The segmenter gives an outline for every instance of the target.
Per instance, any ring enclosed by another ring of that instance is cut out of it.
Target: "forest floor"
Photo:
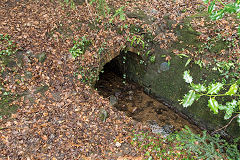
[[[15,95],[15,98],[6,100],[2,106],[2,113],[5,104],[10,107],[19,106],[16,112],[7,116],[2,114],[0,118],[0,159],[117,159],[144,159],[144,152],[135,148],[131,143],[133,130],[138,131],[148,131],[149,127],[128,117],[110,105],[109,100],[101,96],[92,88],[78,80],[82,78],[82,75],[74,76],[80,64],[86,70],[98,68],[100,61],[98,50],[104,46],[106,50],[113,50],[116,52],[120,52],[122,46],[126,44],[129,32],[127,29],[123,34],[119,34],[116,29],[116,26],[123,26],[126,24],[138,24],[147,30],[155,31],[151,25],[144,24],[138,19],[125,17],[125,21],[121,21],[117,18],[113,19],[113,25],[108,26],[108,22],[111,17],[106,16],[105,18],[98,20],[95,8],[83,2],[76,3],[74,8],[60,0],[56,1],[36,0],[32,1],[28,0],[1,0],[0,5],[0,34],[5,35],[10,35],[18,50],[10,59],[6,59],[7,63],[1,62],[1,85],[2,101],[9,95]],[[192,14],[202,2],[194,1],[158,2],[154,0],[147,1],[127,1],[109,1],[108,5],[116,9],[124,5],[126,11],[131,11],[137,7],[151,14],[160,22],[165,14],[169,14],[172,20],[179,21],[186,16]],[[93,41],[92,48],[84,53],[84,60],[74,59],[68,51],[73,45],[73,41],[84,36]],[[156,40],[161,42],[163,48],[167,48],[168,43],[176,37],[170,31],[160,36],[156,36]],[[109,116],[104,123],[99,117],[106,110]],[[2,37],[0,45],[2,51],[6,45],[9,41]],[[236,55],[229,57],[234,59]],[[201,32],[204,32],[203,26]],[[108,56],[104,54],[100,56]]]

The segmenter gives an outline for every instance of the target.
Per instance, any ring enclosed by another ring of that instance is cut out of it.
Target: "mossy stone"
[[[44,62],[46,58],[46,54],[44,52],[37,55],[37,57],[39,62],[43,63]]]

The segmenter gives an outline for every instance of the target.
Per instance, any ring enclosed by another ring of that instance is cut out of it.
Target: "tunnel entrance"
[[[167,135],[168,134],[176,131],[180,131],[186,125],[190,127],[194,131],[198,132],[199,128],[188,121],[181,116],[176,113],[168,107],[146,94],[144,92],[142,87],[128,78],[128,75],[124,76],[125,75],[124,70],[124,64],[119,64],[123,62],[124,53],[121,54],[109,62],[104,66],[102,71],[99,76],[99,80],[96,83],[95,88],[98,90],[99,94],[106,98],[109,98],[111,104],[117,109],[124,112],[128,116],[129,116],[138,121],[149,124],[153,132]],[[138,56],[136,53],[132,53],[127,56]]]

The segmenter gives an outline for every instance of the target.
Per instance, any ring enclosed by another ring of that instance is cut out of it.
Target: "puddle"
[[[105,66],[104,73],[100,73],[99,80],[95,86],[100,94],[104,97],[109,98],[111,104],[119,110],[124,111],[127,116],[129,116],[138,121],[149,124],[150,127],[154,133],[162,133],[163,135],[167,135],[172,132],[179,131],[186,125],[190,127],[194,132],[200,131],[200,129],[166,106],[155,99],[144,93],[143,88],[133,82],[129,81],[125,81],[125,84],[123,78],[115,73]]]

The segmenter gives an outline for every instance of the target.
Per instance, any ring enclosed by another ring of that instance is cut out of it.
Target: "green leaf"
[[[218,82],[214,84],[212,84],[209,86],[208,87],[208,94],[216,94],[220,91],[223,86],[223,84]]]
[[[208,4],[209,0],[204,0],[202,1],[206,4]]]
[[[211,14],[212,14],[213,9],[214,11],[215,5],[215,0],[213,0],[210,4],[208,8],[208,13]]]
[[[237,13],[237,17],[239,20],[240,16],[240,12]]]
[[[120,20],[123,21],[125,20],[125,15],[124,14],[120,14]]]
[[[220,19],[224,16],[224,12],[225,13],[223,9],[220,10],[215,12],[212,12],[210,16],[210,17],[212,20],[216,20]]]
[[[225,114],[224,118],[225,120],[229,119],[232,115],[233,114]]]
[[[226,105],[226,109],[225,107],[226,112],[224,118],[224,119],[228,119],[232,116],[232,112],[233,113],[235,108],[236,108],[238,104],[236,100],[232,100],[232,102],[227,102]]]
[[[240,82],[240,79],[239,79],[234,83],[237,83],[239,86]]]
[[[210,99],[208,101],[208,105],[210,108],[214,113],[215,114],[219,113],[218,112],[218,106],[219,108],[218,102],[214,99],[216,98],[211,98],[210,96]]]
[[[230,96],[234,95],[237,91],[238,90],[238,86],[235,82],[232,86],[231,84],[230,90],[229,88],[228,92],[224,93],[227,95],[231,95]]]
[[[192,105],[194,101],[197,97],[195,91],[191,90],[190,90],[188,94],[185,94],[183,101],[182,99],[183,105],[183,107],[187,107]]]
[[[192,77],[189,72],[191,71],[184,71],[184,73],[183,77],[186,83],[192,83]]]
[[[231,4],[227,4],[224,9],[225,11],[231,14],[234,13],[236,13],[239,7],[237,7],[239,6],[234,4],[236,3],[229,3]]]
[[[206,91],[206,87],[204,85],[200,84],[194,84],[192,83],[191,85],[193,90],[195,90],[197,92],[205,92]]]
[[[148,150],[145,154],[146,156],[150,156],[150,152]]]
[[[219,105],[218,109],[223,110],[225,110],[227,106],[220,104]]]
[[[191,61],[191,59],[189,58],[186,63],[185,66],[186,67]]]
[[[131,42],[131,45],[132,47],[134,42],[137,38],[135,36],[134,36]]]
[[[148,160],[152,160],[152,156],[149,156]]]

